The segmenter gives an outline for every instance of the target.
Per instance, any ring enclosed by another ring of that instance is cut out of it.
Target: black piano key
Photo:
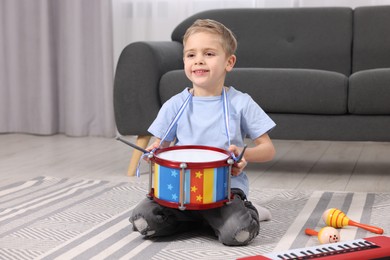
[[[366,244],[366,243],[359,241],[361,242],[356,243],[360,246],[363,247],[367,247],[371,246]]]
[[[338,247],[344,250],[347,249],[342,245],[338,245]]]
[[[346,244],[343,245],[348,248],[352,248],[350,245]]]
[[[309,256],[310,255],[306,252],[308,251],[300,251],[301,254],[305,256]]]
[[[283,255],[281,254],[277,255],[277,257],[282,260],[294,259],[287,254],[288,253],[283,253]]]
[[[305,251],[311,254],[311,255],[315,255],[315,253],[310,250]]]

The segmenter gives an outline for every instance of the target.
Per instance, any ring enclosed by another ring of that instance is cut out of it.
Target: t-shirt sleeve
[[[148,131],[154,136],[159,138],[163,138],[175,117],[177,113],[180,108],[180,105],[184,102],[183,97],[183,93],[179,93],[171,98],[163,104],[157,116],[148,129]],[[177,126],[175,125],[171,130],[165,140],[171,142],[175,139]]]
[[[242,127],[248,137],[252,139],[255,139],[268,132],[272,130],[276,125],[275,123],[265,112],[249,95],[245,95],[247,100],[246,102],[247,106],[243,110],[243,116],[242,120],[243,124]]]

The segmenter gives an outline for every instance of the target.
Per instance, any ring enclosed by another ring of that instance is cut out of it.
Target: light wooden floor
[[[340,142],[318,141],[295,141],[273,140],[278,153],[273,161],[265,164],[248,164],[247,171],[252,187],[263,188],[300,189],[318,190],[363,191],[390,192],[390,143],[372,142]],[[81,138],[67,137],[62,135],[46,136],[40,136],[17,134],[1,134],[0,139],[0,186],[40,176],[66,177],[96,179],[102,179],[112,181],[146,181],[148,165],[144,162],[140,165],[142,174],[140,178],[126,176],[129,160],[132,152],[132,148],[112,138],[97,138],[91,137]],[[125,137],[131,142],[135,143],[135,137]]]

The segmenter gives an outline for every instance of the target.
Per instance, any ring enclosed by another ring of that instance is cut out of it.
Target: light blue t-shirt
[[[224,108],[223,101],[222,96],[202,97],[194,96],[188,104],[176,125],[166,139],[166,141],[172,141],[176,139],[176,145],[203,145],[216,147],[227,150],[229,146],[224,117]],[[229,125],[230,143],[240,147],[244,147],[244,137],[255,139],[268,132],[276,125],[273,121],[249,95],[241,92],[231,86],[227,92],[227,102],[229,102]],[[162,138],[179,110],[189,95],[189,90],[187,88],[180,93],[172,97],[162,105],[157,117],[151,125],[148,130],[152,134],[158,138]],[[238,176],[231,177],[231,188],[240,188],[247,196],[249,193],[249,183],[245,171]]]

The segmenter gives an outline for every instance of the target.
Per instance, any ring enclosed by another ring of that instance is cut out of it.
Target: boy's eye
[[[185,56],[188,58],[194,57],[195,55],[191,53],[189,53]]]
[[[205,53],[206,56],[214,56],[214,53],[210,52]]]

